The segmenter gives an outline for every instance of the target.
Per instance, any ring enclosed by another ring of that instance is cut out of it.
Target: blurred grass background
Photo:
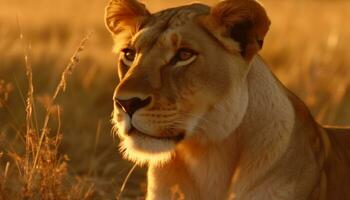
[[[43,124],[45,113],[45,106],[52,95],[60,79],[61,74],[80,41],[88,32],[93,32],[87,46],[81,54],[80,61],[69,79],[66,91],[58,97],[57,102],[60,106],[59,117],[52,116],[49,126],[52,132],[59,130],[63,137],[58,152],[65,158],[62,162],[67,164],[67,172],[63,175],[60,199],[114,199],[118,194],[122,183],[132,164],[122,160],[117,152],[118,140],[111,135],[110,115],[112,108],[112,92],[117,83],[116,70],[116,57],[111,53],[112,43],[111,37],[104,27],[103,14],[107,1],[103,0],[62,0],[58,1],[42,0],[0,0],[0,157],[0,199],[22,199],[23,183],[15,155],[20,157],[25,155],[26,116],[25,101],[28,85],[26,75],[24,55],[28,52],[33,71],[33,77],[36,124]],[[276,74],[287,86],[307,103],[317,120],[324,124],[346,126],[350,125],[350,27],[347,22],[350,17],[350,1],[344,0],[333,1],[321,0],[286,0],[280,1],[262,0],[273,23],[261,53]],[[142,196],[145,186],[145,169],[138,168],[128,182],[125,196],[133,197]],[[179,0],[173,1],[155,0],[149,1],[143,0],[152,11],[191,2],[190,0]],[[216,0],[199,1],[213,5]],[[64,196],[64,190],[72,195]],[[40,195],[32,198],[41,200]]]

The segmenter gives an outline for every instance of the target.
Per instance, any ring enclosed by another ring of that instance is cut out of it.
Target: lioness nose
[[[145,107],[150,104],[151,100],[151,97],[149,97],[143,100],[139,98],[133,98],[126,100],[121,100],[117,98],[115,98],[115,101],[117,104],[119,106],[131,117],[136,111],[144,107]]]

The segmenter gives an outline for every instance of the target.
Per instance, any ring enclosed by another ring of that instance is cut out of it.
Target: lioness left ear
[[[270,21],[267,15],[265,10],[260,3],[255,0],[224,0],[212,8],[211,13],[211,17],[215,24],[220,27],[225,32],[223,33],[226,37],[230,37],[240,44],[240,52],[245,60],[250,61],[258,51],[262,48],[265,36],[269,29]]]
[[[107,28],[112,34],[116,35],[121,32],[125,30],[130,30],[131,32],[135,32],[139,25],[151,15],[144,5],[136,0],[110,0],[108,5],[105,10],[105,23]]]

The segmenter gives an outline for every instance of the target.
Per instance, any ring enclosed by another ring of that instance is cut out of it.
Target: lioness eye
[[[190,49],[183,48],[181,49],[177,52],[176,58],[177,56],[178,61],[185,61],[191,58],[195,55],[194,51]]]
[[[136,54],[136,52],[132,49],[127,48],[122,50],[123,55],[122,60],[123,58],[124,63],[128,65],[134,61]]]
[[[196,60],[198,53],[197,54],[194,50],[186,48],[182,48],[178,50],[175,56],[171,61],[172,64],[176,66],[185,66],[190,64],[195,60]]]

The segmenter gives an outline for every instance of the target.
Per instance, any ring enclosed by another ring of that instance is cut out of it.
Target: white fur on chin
[[[124,137],[120,144],[120,150],[123,154],[124,158],[129,160],[140,165],[150,164],[155,165],[162,165],[170,161],[173,156],[175,152],[175,148],[176,144],[175,141],[167,140],[160,140],[137,135],[136,134],[130,136]]]
[[[113,115],[112,122],[114,124],[113,129],[121,140],[119,147],[120,151],[123,154],[124,158],[129,160],[139,165],[150,164],[161,165],[167,163],[172,158],[175,151],[176,142],[171,140],[150,138],[145,136],[135,134],[129,135],[127,134],[131,127],[131,121],[129,116],[125,113],[115,108],[112,115]]]

